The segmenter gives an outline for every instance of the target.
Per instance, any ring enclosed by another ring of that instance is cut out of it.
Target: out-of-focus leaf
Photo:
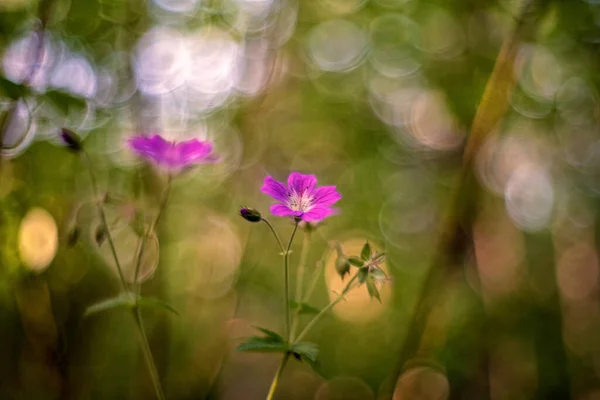
[[[280,353],[285,353],[291,350],[288,343],[276,340],[271,337],[265,337],[253,336],[244,339],[244,342],[237,346],[236,350],[239,351],[254,352],[269,353],[273,352]]]
[[[138,299],[138,305],[141,307],[147,307],[161,309],[169,311],[179,316],[179,313],[173,307],[164,301],[160,299],[154,297],[150,297],[140,296]]]
[[[268,337],[281,342],[285,342],[285,341],[282,336],[275,332],[271,330],[264,328],[256,326],[254,326],[254,327],[263,333]]]
[[[364,261],[357,257],[353,256],[352,256],[348,258],[348,260],[350,263],[351,264],[358,267],[362,267],[364,265]]]
[[[117,308],[133,308],[135,305],[135,298],[129,293],[122,293],[118,295],[118,296],[103,300],[87,308],[84,314],[84,317],[88,317],[97,313]]]
[[[372,253],[371,247],[368,241],[367,241],[363,247],[360,256],[363,261],[365,261],[369,259],[371,257]]]
[[[304,302],[299,303],[293,300],[290,300],[289,304],[291,308],[296,310],[301,314],[317,314],[321,311],[320,310]]]
[[[291,348],[292,352],[296,358],[300,357],[301,360],[306,361],[312,364],[316,363],[318,354],[319,352],[318,347],[315,343],[309,342],[300,342],[292,344]]]
[[[13,100],[16,100],[22,97],[26,94],[28,90],[25,85],[15,83],[5,78],[0,76],[0,93],[8,97]]]
[[[366,267],[364,268],[359,269],[358,273],[358,279],[360,284],[362,284],[366,281],[369,274],[368,268]]]
[[[83,110],[86,106],[86,101],[83,99],[74,96],[62,91],[56,90],[51,90],[46,92],[43,96],[46,100],[50,101],[53,104],[64,114],[68,114],[71,108],[75,108],[77,110]]]
[[[366,279],[366,284],[369,295],[372,298],[376,298],[381,304],[381,299],[379,293],[379,292],[373,279]]]
[[[87,308],[83,316],[86,317],[105,311],[117,308],[127,308],[132,309],[137,306],[164,309],[178,315],[177,311],[167,303],[157,298],[140,296],[138,298],[136,304],[136,295],[130,292],[126,292],[120,294],[117,296],[99,302]]]

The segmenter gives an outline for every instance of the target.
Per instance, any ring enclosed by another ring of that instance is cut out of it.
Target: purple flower
[[[195,139],[179,142],[169,142],[159,135],[148,137],[141,135],[132,137],[128,140],[128,144],[131,149],[140,156],[150,161],[156,165],[167,169],[171,171],[177,171],[196,164],[213,163],[217,161],[217,157],[213,153],[213,147],[212,143]]]
[[[270,210],[274,215],[284,217],[291,216],[299,220],[310,222],[320,221],[329,216],[333,213],[332,205],[342,198],[337,191],[335,186],[326,186],[316,187],[317,180],[314,175],[306,175],[296,172],[292,172],[288,178],[287,187],[270,176],[265,178],[261,191],[279,201],[280,203],[272,205]]]

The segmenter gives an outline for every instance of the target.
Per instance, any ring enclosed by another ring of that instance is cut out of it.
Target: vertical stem
[[[298,308],[296,309],[292,318],[292,325],[290,333],[290,343],[294,340],[295,333],[300,319],[300,304],[303,300],[302,293],[303,295],[303,281],[305,270],[306,263],[310,246],[311,238],[311,232],[309,229],[305,229],[304,234],[304,238],[297,272],[296,285],[296,290],[295,299]]]
[[[140,249],[136,259],[136,266],[135,266],[133,283],[137,288],[137,292],[136,303],[139,298],[139,294],[141,290],[141,283],[137,284],[138,279],[144,250],[145,250],[145,245],[149,236],[156,227],[165,208],[170,194],[172,177],[169,175],[166,187],[164,191],[160,202],[159,209],[153,222],[149,225],[147,230],[143,237],[140,245]]]
[[[156,396],[158,400],[164,400],[166,399],[162,390],[159,375],[156,367],[145,331],[139,307],[135,306],[133,310],[133,313],[142,349],[147,366],[154,388]]]
[[[290,315],[289,296],[289,261],[290,249],[298,227],[299,221],[296,221],[285,252],[284,257],[284,287],[285,315],[285,326],[284,337],[288,340],[290,339],[291,331],[290,327],[291,325]]]
[[[266,400],[272,400],[274,396],[278,383],[287,362],[290,356],[290,353],[286,353],[283,357],[281,362],[275,375],[270,387]]]
[[[106,232],[107,238],[112,255],[115,262],[123,290],[127,291],[128,287],[116,250],[112,236],[110,232],[109,227],[104,209],[102,200],[99,198],[99,194],[96,177],[88,154],[84,151],[82,151],[83,157],[87,165],[87,168],[89,173],[93,191],[96,199],[98,211],[104,228]]]
[[[154,361],[144,327],[139,308],[137,304],[139,296],[136,296],[136,304],[132,311],[138,335],[144,356],[153,384],[156,396],[158,400],[165,400],[156,366]],[[95,197],[98,199],[97,203],[101,221],[104,226],[113,258],[117,267],[121,284],[124,291],[128,292],[128,286],[124,275],[121,266],[110,230],[107,223],[106,215],[104,210],[103,203],[99,198],[99,194],[96,177],[92,167],[91,161],[87,153],[83,151],[84,158],[87,164],[88,169]],[[157,217],[155,222],[159,221]]]

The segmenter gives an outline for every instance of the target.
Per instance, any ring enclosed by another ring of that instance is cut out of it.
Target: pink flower
[[[270,210],[273,215],[285,217],[290,215],[298,220],[310,222],[320,221],[329,216],[333,213],[332,205],[342,198],[337,191],[335,186],[326,186],[316,187],[317,180],[314,175],[306,175],[296,172],[292,172],[288,178],[287,187],[270,176],[265,178],[261,191],[280,202],[271,206]]]
[[[131,149],[140,156],[160,167],[165,168],[173,172],[181,170],[192,165],[217,162],[218,158],[213,154],[213,147],[212,143],[195,139],[179,142],[169,142],[159,135],[148,137],[141,135],[132,137],[128,140],[128,144]]]

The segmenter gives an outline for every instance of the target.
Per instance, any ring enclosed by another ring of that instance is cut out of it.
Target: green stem
[[[97,206],[103,227],[106,232],[107,238],[112,255],[115,262],[123,290],[128,291],[128,286],[117,254],[116,249],[109,227],[103,205],[102,199],[100,199],[96,176],[95,175],[89,155],[84,150],[82,153],[84,157],[90,177],[91,182],[94,195],[97,200]]]
[[[317,262],[317,266],[313,272],[313,276],[310,284],[306,293],[304,297],[304,301],[309,301],[313,294],[315,289],[322,270],[325,266],[325,262],[331,251],[331,248],[335,246],[330,244],[328,248],[323,255],[321,259]],[[338,246],[340,244],[335,244]]]
[[[331,302],[316,315],[306,326],[301,333],[297,336],[296,342],[301,341],[310,331],[323,317],[323,316],[337,304],[338,304],[351,289],[354,282],[358,276],[357,272],[350,280],[346,286],[340,294],[335,300]]]
[[[158,374],[145,331],[139,308],[137,304],[139,296],[136,296],[136,306],[132,309],[136,328],[148,369],[153,383],[156,396],[158,400],[165,400]],[[101,221],[105,229],[112,255],[118,270],[120,281],[124,291],[128,293],[128,285],[122,270],[111,233],[107,223],[106,215],[104,210],[103,203],[99,197],[99,193],[95,174],[93,170],[91,161],[87,153],[83,151],[84,158],[86,162],[90,176],[94,195],[98,200],[98,211],[100,215]],[[155,222],[159,222],[157,217]]]
[[[139,253],[137,254],[136,263],[134,274],[133,284],[136,285],[137,284],[137,289],[136,304],[139,299],[139,295],[141,291],[141,283],[138,284],[137,283],[141,266],[142,259],[145,248],[146,243],[148,238],[156,227],[165,208],[170,194],[172,177],[169,175],[166,187],[164,191],[160,202],[159,209],[157,213],[153,222],[149,226],[141,241]]]
[[[290,356],[290,353],[285,353],[280,364],[271,384],[266,400],[272,400],[274,396],[277,386],[283,371]]]
[[[297,304],[297,307],[292,318],[292,325],[290,333],[290,342],[293,342],[296,331],[299,323],[300,317],[300,305],[303,300],[302,296],[303,290],[303,281],[305,270],[306,263],[308,256],[308,251],[310,247],[311,238],[311,234],[310,230],[306,229],[304,235],[301,253],[297,272],[296,285],[296,289],[295,300]]]
[[[139,307],[135,306],[133,310],[134,317],[141,344],[142,344],[142,350],[153,385],[156,396],[158,400],[164,400],[166,399],[162,389],[158,372],[156,367],[145,331]]]
[[[290,249],[298,227],[299,221],[296,221],[286,249],[284,255],[284,295],[285,307],[285,328],[284,337],[288,340],[290,339],[291,331],[290,327],[291,325],[290,315],[289,296],[289,261]]]
[[[285,249],[277,233],[274,228],[267,219],[263,218],[260,219],[264,222],[265,222],[273,234],[281,250],[282,254],[285,253]]]

